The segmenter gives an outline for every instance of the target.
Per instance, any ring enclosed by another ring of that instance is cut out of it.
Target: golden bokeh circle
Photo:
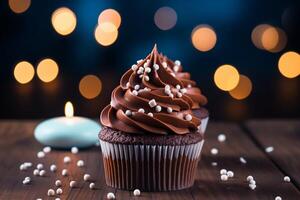
[[[239,74],[238,70],[234,67],[226,64],[219,67],[218,68],[215,72],[214,75],[214,81],[218,88],[225,91],[229,91],[233,89],[238,85],[239,81]]]
[[[229,94],[234,98],[240,100],[247,98],[250,94],[252,90],[252,83],[250,79],[246,76],[244,75],[240,75],[239,82],[237,86],[234,89],[229,91]]]
[[[42,80],[44,82],[50,82],[54,80],[57,76],[59,72],[59,68],[56,62],[53,60],[49,58],[46,58],[39,62],[38,66],[37,67],[37,75],[41,81]]]
[[[9,0],[8,3],[11,10],[15,13],[19,14],[25,12],[29,8],[31,4],[31,0]]]
[[[111,23],[107,22],[100,24],[96,27],[94,34],[96,41],[103,46],[107,46],[111,45],[117,40],[118,36],[118,31],[116,27]]]
[[[79,86],[79,90],[82,96],[88,99],[92,99],[97,97],[101,92],[102,88],[102,83],[100,79],[97,76],[93,75],[85,75],[80,81]]]
[[[113,9],[107,9],[103,11],[102,11],[98,18],[98,24],[100,24],[108,22],[114,24],[117,29],[120,27],[121,23],[121,17],[118,11],[117,11]]]
[[[21,61],[15,66],[14,71],[14,76],[17,81],[22,84],[25,84],[29,82],[33,79],[34,75],[34,68],[31,63],[30,63],[26,61]]]
[[[280,58],[278,64],[278,68],[281,74],[286,77],[289,78],[293,78],[297,77],[300,73],[300,56],[298,53],[291,51],[284,53]]]
[[[191,38],[193,46],[200,51],[205,52],[211,50],[216,44],[217,40],[217,36],[214,30],[210,26],[206,25],[200,25],[196,27],[195,27],[192,32]]]
[[[66,7],[61,7],[54,11],[51,18],[52,25],[56,32],[62,35],[67,35],[71,34],[74,30],[76,26],[77,22],[76,16],[74,12],[68,8]]]
[[[271,26],[271,27],[266,28],[263,32],[261,36],[261,41],[262,45],[265,50],[270,50],[275,48],[279,42],[279,34],[276,28]]]

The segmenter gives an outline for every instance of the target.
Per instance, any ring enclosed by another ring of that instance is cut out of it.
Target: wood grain
[[[62,199],[106,199],[107,192],[115,192],[117,199],[173,199],[177,200],[186,199],[216,199],[220,200],[224,199],[274,199],[276,195],[280,195],[284,199],[300,199],[300,194],[296,187],[291,183],[286,183],[282,181],[284,174],[273,163],[236,124],[216,123],[210,123],[206,136],[202,158],[199,164],[195,183],[193,187],[182,191],[145,193],[138,197],[134,197],[131,191],[121,191],[110,188],[105,185],[100,147],[96,147],[85,150],[80,150],[78,154],[72,154],[68,151],[54,150],[41,159],[37,158],[36,153],[44,147],[33,139],[33,131],[38,121],[0,121],[0,157],[1,161],[0,166],[0,199],[34,199],[38,198],[49,199],[55,199],[47,197],[47,190],[50,188],[56,189],[54,183],[57,178],[63,181],[63,194],[59,196]],[[47,173],[46,177],[36,177],[32,175],[33,168],[25,172],[19,170],[19,165],[26,161],[34,162],[34,166],[39,163],[43,163],[46,167]],[[225,182],[220,181],[219,169],[224,168],[234,171],[235,177]],[[83,174],[90,173],[96,184],[96,190],[90,190],[87,183],[83,181]],[[248,174],[254,175],[258,188],[254,191],[250,190],[245,179]],[[225,143],[221,143],[217,141],[217,134],[224,133],[228,136]],[[63,168],[68,168],[72,175],[63,178],[60,173]],[[22,181],[27,175],[33,179],[31,185],[23,185]],[[70,190],[69,183],[72,179],[78,181],[78,187]],[[86,164],[83,168],[76,167],[76,162],[80,159],[84,160]],[[55,164],[59,167],[56,173],[50,172],[49,167],[51,164]],[[211,155],[210,150],[213,146],[219,149],[219,155]],[[70,156],[73,161],[69,164],[64,164],[63,159],[66,155]],[[248,163],[245,165],[239,162],[239,156],[244,156]],[[211,162],[217,162],[219,166],[215,167],[211,166]]]

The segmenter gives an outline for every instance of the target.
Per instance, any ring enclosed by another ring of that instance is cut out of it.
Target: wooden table
[[[56,199],[52,197],[47,197],[48,188],[56,188],[54,183],[57,178],[63,181],[63,193],[59,198],[64,199],[106,199],[107,192],[114,192],[117,199],[154,199],[158,200],[162,199],[179,200],[203,199],[207,200],[212,199],[224,200],[241,199],[274,199],[278,194],[284,200],[300,199],[300,120],[253,120],[240,124],[216,122],[209,123],[202,158],[199,164],[194,186],[189,189],[174,192],[148,193],[142,192],[142,196],[134,197],[131,191],[121,191],[110,188],[105,185],[100,147],[80,151],[78,154],[73,154],[68,151],[53,150],[43,158],[37,158],[36,154],[44,147],[33,138],[33,130],[39,121],[5,121],[1,120],[0,127],[0,199],[34,199],[38,198],[49,199]],[[43,163],[47,170],[46,177],[37,177],[32,174],[33,168],[26,171],[19,171],[20,164],[29,160],[34,164]],[[221,181],[219,171],[223,168],[234,171],[235,176],[227,181]],[[90,190],[88,183],[84,182],[82,176],[86,173],[91,174],[96,184],[96,190]],[[252,175],[255,179],[257,187],[254,191],[250,189],[246,180],[247,175]],[[28,175],[33,179],[30,185],[23,185],[22,180]],[[60,171],[65,167],[72,173],[67,177],[62,177]],[[222,133],[227,135],[227,140],[222,143],[217,140],[217,136]],[[70,189],[69,180],[78,180],[78,188]],[[80,159],[84,160],[86,164],[83,168],[76,167],[76,161]],[[56,173],[50,172],[49,167],[53,163],[59,167]],[[63,159],[67,154],[73,161],[69,164],[64,164]],[[211,155],[210,150],[215,147],[219,149],[218,155]],[[275,151],[268,153],[264,152],[267,146],[273,146]],[[284,175],[290,176],[292,182],[283,182]],[[241,163],[239,159],[242,155],[246,160],[246,164]],[[212,166],[211,162],[217,162],[218,166]]]

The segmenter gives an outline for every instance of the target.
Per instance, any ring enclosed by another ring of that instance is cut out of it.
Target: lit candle
[[[35,128],[34,134],[36,139],[42,144],[58,148],[70,148],[74,146],[81,148],[91,146],[96,144],[98,140],[98,134],[101,128],[99,124],[94,121],[87,118],[82,117],[74,116],[74,111],[73,106],[71,102],[67,102],[65,105],[65,116],[49,119],[42,122]]]

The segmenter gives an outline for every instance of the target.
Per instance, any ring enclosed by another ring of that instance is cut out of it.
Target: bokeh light
[[[61,7],[53,12],[51,20],[53,26],[56,32],[62,35],[67,35],[73,32],[76,26],[77,20],[76,21],[76,16],[73,11],[68,8],[64,7]]]
[[[54,60],[47,58],[39,62],[38,66],[37,67],[37,74],[40,80],[42,80],[44,82],[50,82],[54,80],[57,76],[59,71],[59,68],[57,64]]]
[[[297,77],[300,73],[300,56],[298,53],[291,51],[283,54],[280,58],[278,64],[278,68],[281,74],[286,77],[288,78],[292,78]]]
[[[18,14],[21,13],[25,12],[29,8],[31,4],[31,0],[9,0],[8,2],[10,9],[14,12]]]
[[[117,28],[113,24],[109,22],[105,22],[98,25],[95,30],[94,35],[97,42],[103,46],[108,46],[112,44],[117,40],[118,36],[118,32]]]
[[[121,23],[121,17],[118,11],[117,11],[113,9],[107,9],[103,11],[102,11],[98,18],[98,24],[107,23],[107,22],[111,23],[118,29],[120,27]]]
[[[247,98],[250,94],[252,90],[252,83],[250,79],[246,76],[244,75],[240,75],[239,79],[239,83],[238,84],[234,89],[229,91],[229,94],[234,98],[239,100]]]
[[[265,50],[269,50],[274,49],[277,45],[279,41],[279,34],[276,28],[271,26],[267,28],[263,31],[261,38],[261,41],[262,45]]]
[[[193,46],[200,51],[204,51],[203,52],[211,50],[215,45],[217,40],[217,36],[213,28],[207,25],[200,25],[196,27],[195,27],[192,32],[191,38]]]
[[[156,12],[154,16],[154,21],[157,27],[162,30],[168,30],[172,28],[176,25],[177,19],[177,15],[176,11],[172,8],[168,7],[160,7]]]
[[[33,79],[34,75],[34,69],[31,63],[30,63],[26,61],[21,61],[15,66],[14,71],[14,76],[17,81],[22,84],[25,84],[29,82]]]
[[[219,67],[218,68],[215,72],[214,77],[214,81],[218,88],[225,91],[229,91],[233,89],[238,85],[239,81],[239,74],[238,70],[234,67],[226,64]]]
[[[79,90],[82,96],[88,99],[92,99],[98,96],[100,93],[102,89],[102,83],[100,79],[97,76],[93,75],[85,75],[80,81],[79,86]]]
[[[287,42],[287,36],[285,32],[280,28],[277,27],[276,29],[279,37],[278,39],[278,43],[277,44],[274,48],[270,49],[269,50],[269,51],[274,53],[282,51],[286,46]]]

